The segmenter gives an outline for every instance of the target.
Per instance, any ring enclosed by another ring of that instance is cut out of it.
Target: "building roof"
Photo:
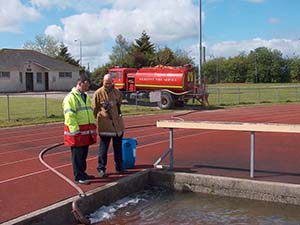
[[[0,69],[12,70],[13,69],[19,70],[24,64],[28,63],[32,63],[40,66],[48,70],[52,70],[69,71],[79,70],[80,68],[58,59],[56,59],[41,53],[33,50],[21,49],[0,49]]]

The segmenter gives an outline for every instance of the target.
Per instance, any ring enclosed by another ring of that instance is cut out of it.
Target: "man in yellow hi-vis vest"
[[[77,82],[76,86],[71,91],[63,100],[64,119],[64,144],[71,147],[72,157],[73,172],[75,179],[79,184],[83,184],[87,185],[90,184],[89,179],[93,179],[94,176],[89,175],[85,172],[87,167],[86,161],[88,154],[89,145],[96,143],[97,137],[95,119],[91,106],[91,101],[89,97],[86,93],[88,91],[90,82],[86,76],[82,76]]]

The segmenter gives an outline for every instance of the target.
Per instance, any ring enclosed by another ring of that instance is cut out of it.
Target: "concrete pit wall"
[[[300,205],[300,185],[272,182],[256,181],[254,180],[215,176],[186,173],[177,173],[162,171],[152,171],[149,176],[150,182],[153,185],[168,187],[178,191],[189,191],[208,194],[233,197],[244,198],[254,200],[260,200],[274,202],[297,205]]]
[[[86,197],[80,198],[78,202],[78,206],[84,215],[87,215],[95,211],[99,208],[104,205],[108,205],[113,202],[126,196],[139,191],[143,190],[148,184],[149,177],[149,172],[147,169],[146,171],[142,171],[119,180],[115,182],[109,183],[105,185],[93,190],[86,193]],[[72,202],[80,197],[76,196],[47,207],[28,214],[12,220],[5,222],[1,225],[12,225],[10,224],[19,225],[55,225],[62,224],[69,225],[78,224],[74,217],[72,213]]]

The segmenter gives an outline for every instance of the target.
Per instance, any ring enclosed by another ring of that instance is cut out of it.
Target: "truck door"
[[[192,90],[194,88],[195,78],[195,73],[194,75],[193,71],[189,71],[187,72],[186,83],[186,88],[184,89],[188,90]]]

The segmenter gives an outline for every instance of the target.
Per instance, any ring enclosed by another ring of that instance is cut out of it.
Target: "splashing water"
[[[133,194],[114,203],[108,206],[103,206],[90,215],[90,221],[95,224],[116,225],[130,224],[133,225],[154,225],[158,224],[167,225],[194,225],[192,224],[211,225],[231,224],[240,225],[252,224],[259,225],[299,225],[300,221],[299,206],[288,205],[234,198],[223,197],[200,194],[188,192],[174,192],[170,190],[158,187],[152,187],[138,193]]]

